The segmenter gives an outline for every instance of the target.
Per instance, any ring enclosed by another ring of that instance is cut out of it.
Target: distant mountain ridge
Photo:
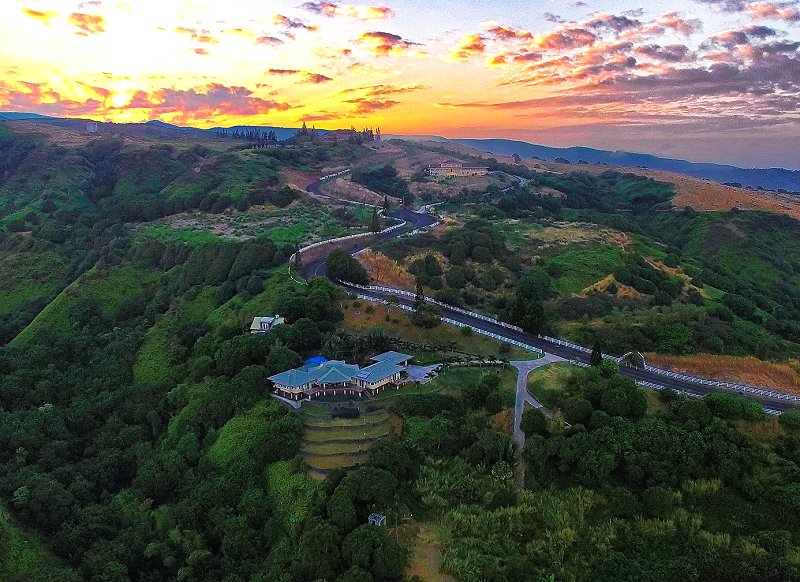
[[[739,184],[746,187],[800,193],[800,171],[781,168],[751,169],[722,164],[691,162],[684,160],[664,158],[648,154],[603,150],[586,147],[576,147],[560,148],[501,138],[491,139],[451,138],[429,135],[392,135],[384,134],[384,138],[397,137],[403,139],[441,141],[465,145],[475,149],[499,155],[518,155],[524,158],[537,157],[550,162],[562,158],[574,164],[581,161],[593,164],[606,164],[623,167],[642,167],[673,172],[716,182]],[[168,132],[206,134],[210,132],[226,131],[230,132],[257,129],[263,131],[275,131],[279,140],[289,139],[296,134],[298,129],[274,126],[251,126],[243,125],[205,129],[177,125],[155,120],[141,123],[107,124],[130,130],[161,133]],[[0,121],[35,121],[54,124],[74,129],[82,129],[90,119],[72,118],[61,118],[26,112],[0,112]],[[329,130],[318,129],[321,134]]]
[[[157,133],[174,132],[184,134],[193,134],[200,135],[218,132],[227,132],[231,133],[237,131],[259,130],[263,132],[274,131],[278,139],[282,141],[295,136],[299,128],[293,127],[242,125],[226,127],[221,126],[205,129],[188,126],[182,126],[158,120],[150,120],[142,123],[121,123],[99,122],[101,129],[104,125],[113,126],[120,129],[124,128],[135,133]],[[26,112],[0,112],[0,121],[32,121],[56,125],[75,130],[82,130],[86,127],[86,123],[94,120],[86,118],[62,118]],[[318,134],[326,134],[329,130],[317,129]]]
[[[627,167],[643,167],[677,173],[721,183],[737,183],[747,187],[800,192],[800,170],[791,170],[780,168],[751,169],[712,163],[699,163],[676,159],[662,158],[654,155],[619,151],[610,151],[584,147],[559,148],[506,139],[485,139],[443,138],[436,137],[432,139],[465,145],[479,150],[501,155],[511,155],[516,154],[524,158],[537,157],[551,162],[558,158],[563,158],[574,164],[583,161],[593,164],[605,164]]]

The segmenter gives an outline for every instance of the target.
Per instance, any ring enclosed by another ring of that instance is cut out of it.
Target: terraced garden
[[[326,473],[335,468],[351,467],[366,461],[369,448],[374,441],[382,437],[400,433],[402,425],[399,417],[385,410],[381,410],[369,413],[357,419],[333,419],[326,413],[304,412],[301,415],[305,424],[302,440],[301,449],[312,476],[317,479],[323,479]]]

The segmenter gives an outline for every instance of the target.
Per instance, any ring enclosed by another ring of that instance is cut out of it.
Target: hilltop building
[[[339,130],[334,130],[323,133],[320,137],[320,141],[329,143],[336,142],[343,142],[354,141],[357,135],[357,131],[350,129],[337,129]]]
[[[268,316],[255,317],[250,327],[251,334],[268,332],[275,327],[284,323],[286,319],[278,315]]]
[[[330,395],[374,396],[390,386],[397,388],[406,373],[406,369],[413,357],[396,352],[387,352],[371,358],[374,363],[364,368],[338,360],[327,361],[317,360],[309,360],[303,366],[274,375],[268,378],[275,385],[275,394],[291,400],[310,400],[321,396]]]
[[[449,162],[439,164],[429,165],[427,169],[428,173],[433,176],[455,176],[459,177],[474,176],[483,176],[489,173],[488,167],[484,166],[466,166],[460,162]]]
[[[87,133],[98,133],[98,129],[99,129],[98,123],[93,121],[89,121],[88,123],[87,121],[87,127],[86,129]]]

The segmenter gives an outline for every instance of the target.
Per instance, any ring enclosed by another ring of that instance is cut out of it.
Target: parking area
[[[414,381],[423,384],[427,383],[438,375],[437,369],[439,369],[441,365],[437,364],[436,365],[424,366],[420,366],[412,365],[407,367],[407,371],[410,381]]]

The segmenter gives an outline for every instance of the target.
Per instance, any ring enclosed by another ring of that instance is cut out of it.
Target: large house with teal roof
[[[304,366],[277,374],[268,378],[273,384],[277,395],[293,400],[308,400],[327,395],[374,396],[388,387],[397,387],[404,378],[407,367],[413,357],[396,352],[387,352],[370,359],[374,363],[364,368],[338,360],[329,361],[319,358],[309,360]]]

